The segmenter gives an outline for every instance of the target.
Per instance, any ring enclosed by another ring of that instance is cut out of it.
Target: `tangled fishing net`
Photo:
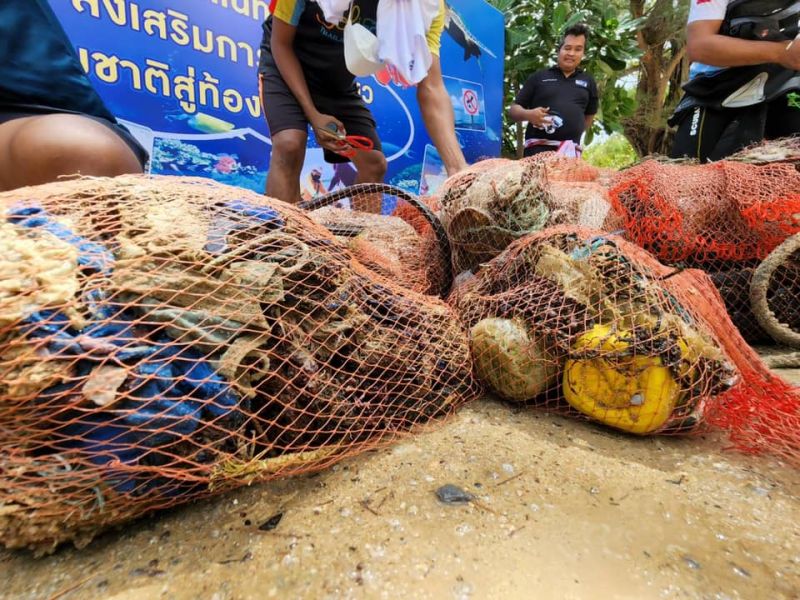
[[[205,180],[124,177],[113,180],[87,179],[22,189],[0,195],[0,479],[0,538],[6,546],[51,549],[64,539],[84,543],[103,528],[141,514],[251,482],[313,470],[388,441],[414,427],[448,415],[474,394],[467,338],[450,308],[441,301],[400,287],[379,272],[366,268],[330,232],[290,205]]]
[[[708,426],[725,428],[738,448],[754,452],[768,452],[800,464],[800,402],[795,390],[771,374],[730,323],[720,299],[708,277],[698,270],[679,271],[663,265],[642,249],[616,236],[598,231],[565,226],[523,237],[454,290],[449,300],[455,306],[469,332],[476,374],[500,397],[587,418],[633,434],[682,433]]]

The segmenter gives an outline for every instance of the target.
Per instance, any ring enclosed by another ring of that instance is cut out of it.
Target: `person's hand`
[[[528,111],[528,120],[535,128],[543,129],[552,123],[552,116],[549,115],[549,107],[538,107]]]
[[[795,38],[791,43],[787,44],[781,55],[781,59],[779,61],[780,65],[790,70],[800,71],[800,39]]]
[[[330,151],[337,153],[348,150],[351,147],[342,139],[346,134],[345,128],[341,121],[330,115],[319,113],[311,118],[310,122],[318,144],[322,147]],[[333,131],[333,125],[336,125],[336,131]]]

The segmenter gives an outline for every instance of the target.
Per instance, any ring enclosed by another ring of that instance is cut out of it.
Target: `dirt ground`
[[[505,405],[487,398],[464,409],[448,423],[384,449],[356,457],[320,474],[250,487],[138,521],[98,538],[84,551],[68,547],[37,561],[30,553],[0,551],[4,598],[100,599],[199,598],[212,600],[278,598],[450,598],[621,599],[690,598],[722,600],[800,598],[800,473],[776,463],[721,451],[723,439],[630,438],[595,426]],[[434,492],[444,484],[453,484],[476,495],[474,503],[443,505]]]

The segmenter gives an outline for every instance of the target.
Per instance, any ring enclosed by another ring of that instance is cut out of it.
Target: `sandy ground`
[[[747,599],[800,598],[800,473],[773,462],[721,452],[721,439],[630,438],[595,426],[505,405],[486,399],[464,409],[448,423],[385,449],[360,456],[319,474],[242,489],[217,498],[168,511],[103,535],[82,551],[69,547],[38,561],[28,553],[0,551],[2,598],[100,598],[104,599],[199,598],[218,600],[256,598],[419,598],[648,599],[652,598]],[[449,482],[471,492],[478,500],[466,505],[440,504],[434,490]],[[275,528],[265,532],[258,528],[280,513],[282,517]]]

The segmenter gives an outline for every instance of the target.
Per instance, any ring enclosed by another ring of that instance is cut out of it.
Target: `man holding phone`
[[[525,139],[525,157],[544,152],[559,152],[575,156],[580,153],[580,139],[584,132],[591,127],[598,108],[598,93],[596,83],[590,75],[578,68],[584,56],[588,35],[588,28],[581,23],[566,29],[558,52],[557,65],[537,72],[525,82],[510,109],[510,117],[517,122],[528,122]]]
[[[264,23],[260,69],[261,96],[272,139],[271,161],[266,190],[267,195],[289,202],[297,202],[300,197],[299,180],[305,156],[309,124],[318,143],[324,149],[325,161],[332,163],[353,162],[358,173],[357,183],[382,183],[387,167],[373,117],[360,95],[353,75],[347,69],[344,55],[343,32],[345,21],[335,25],[328,23],[320,6],[310,0],[272,0],[271,15]],[[443,83],[439,58],[440,40],[444,25],[444,0],[439,0],[439,10],[426,35],[433,61],[427,75],[417,86],[417,98],[427,130],[451,174],[467,166],[455,134],[453,107]],[[352,0],[349,12],[350,20],[374,32],[376,28],[378,0]]]

